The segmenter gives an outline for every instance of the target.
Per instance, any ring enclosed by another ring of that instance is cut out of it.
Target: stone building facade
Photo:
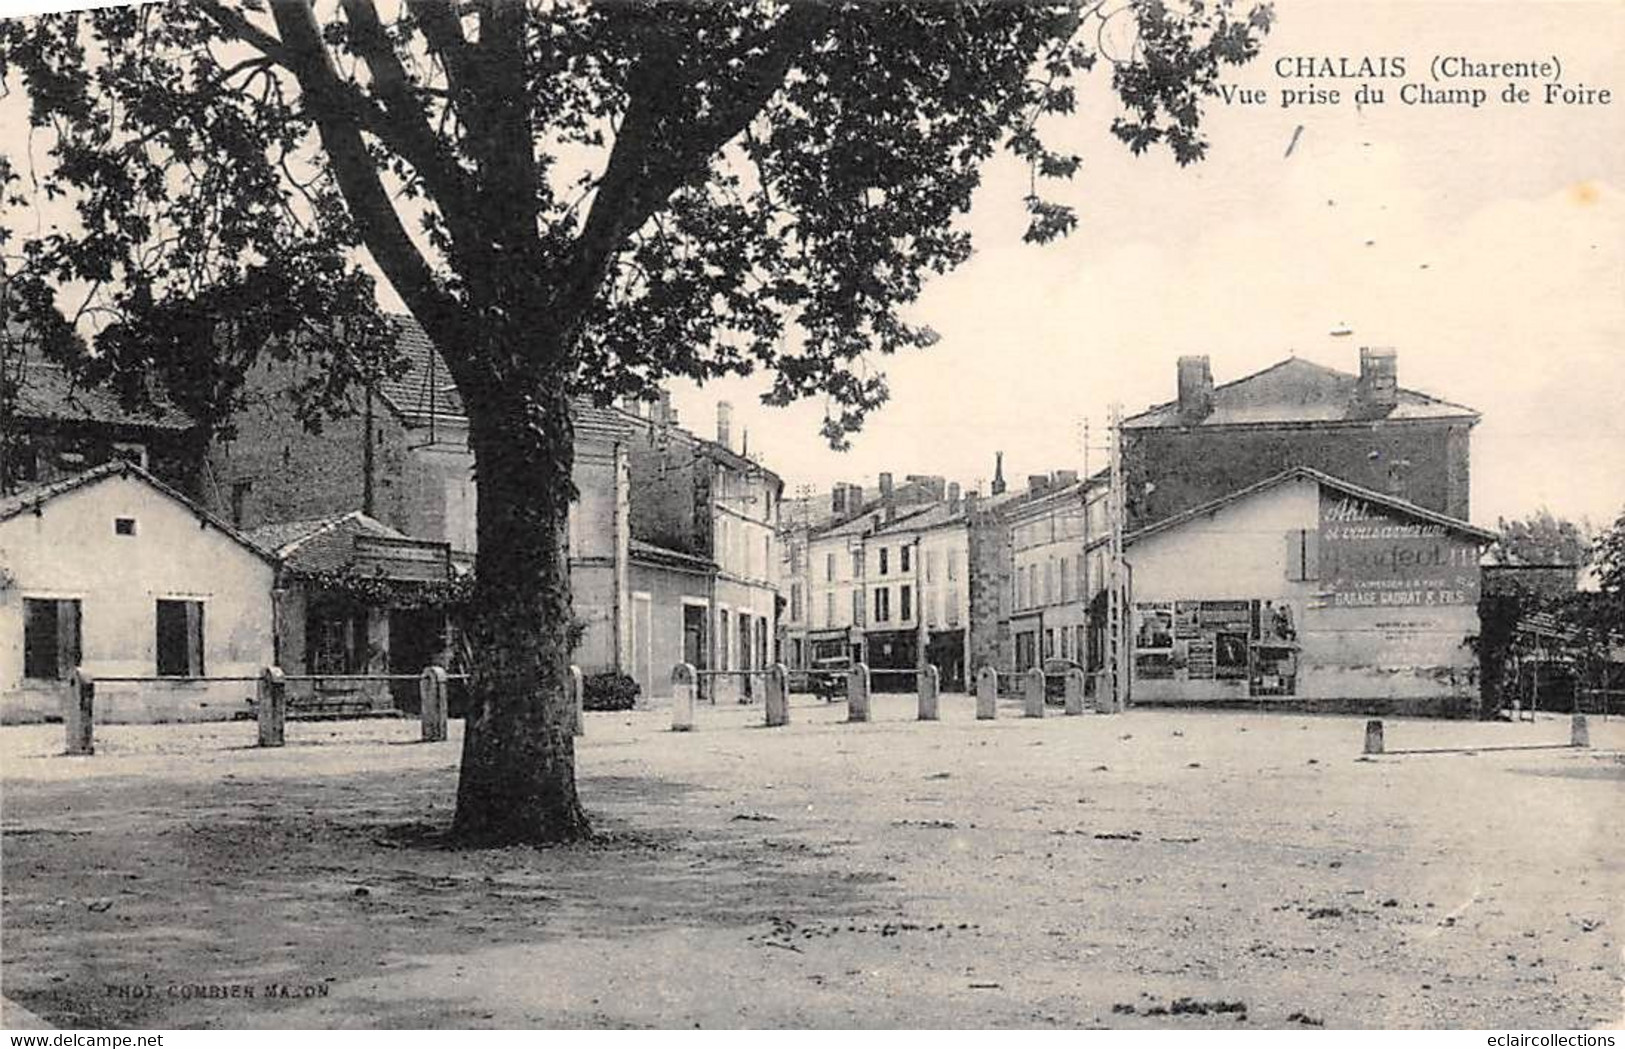
[[[1480,416],[1472,409],[1398,386],[1398,355],[1390,349],[1361,349],[1359,374],[1350,374],[1294,357],[1241,379],[1215,386],[1207,357],[1180,357],[1177,368],[1177,399],[1123,420],[1125,499],[1130,529],[1142,527],[1243,488],[1292,467],[1310,467],[1355,484],[1464,521],[1470,516],[1470,433]]]

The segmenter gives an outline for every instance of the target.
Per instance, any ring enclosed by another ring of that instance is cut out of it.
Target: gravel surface
[[[844,706],[797,697],[790,728],[762,729],[760,707],[701,708],[696,732],[673,735],[663,710],[591,715],[578,751],[582,790],[601,840],[568,847],[457,852],[436,848],[432,832],[449,821],[460,740],[422,745],[411,720],[290,725],[288,748],[256,750],[253,724],[99,727],[94,758],[62,758],[60,725],[0,729],[4,996],[51,1022],[76,1027],[1219,1027],[1587,1028],[1620,1024],[1625,971],[1625,722],[1591,720],[1592,750],[1491,748],[1568,742],[1566,717],[1519,725],[1388,720],[1388,748],[1479,747],[1360,761],[1363,718],[1164,710],[1026,720],[1008,703],[997,722],[974,722],[970,697],[943,696],[941,723],[914,723],[911,698],[879,695],[871,724],[843,725]]]

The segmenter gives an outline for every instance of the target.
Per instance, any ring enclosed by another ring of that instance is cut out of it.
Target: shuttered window
[[[1319,533],[1317,529],[1295,529],[1286,532],[1286,578],[1291,581],[1314,581],[1319,579]]]
[[[79,600],[24,599],[24,676],[29,679],[58,681],[67,679],[81,660],[81,610]]]
[[[159,676],[200,677],[204,675],[204,611],[202,602],[183,600],[159,600],[156,604],[156,672]]]

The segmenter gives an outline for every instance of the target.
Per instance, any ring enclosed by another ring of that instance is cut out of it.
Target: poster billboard
[[[1320,501],[1319,572],[1331,608],[1394,608],[1476,604],[1479,596],[1479,547],[1439,524],[1406,516],[1352,496],[1323,489]]]

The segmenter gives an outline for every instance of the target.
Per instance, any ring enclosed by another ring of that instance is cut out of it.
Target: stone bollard
[[[767,727],[779,727],[788,725],[790,720],[788,674],[787,668],[781,663],[777,663],[768,669],[766,676],[765,703],[765,723]]]
[[[286,680],[283,671],[277,667],[268,667],[263,670],[258,683],[258,700],[256,710],[258,725],[258,745],[262,747],[279,747],[285,745],[285,727],[287,708]]]
[[[64,755],[72,756],[88,756],[94,754],[94,707],[95,685],[93,676],[82,668],[75,667],[64,687],[63,718],[66,738]]]
[[[866,722],[870,720],[871,680],[870,670],[866,664],[860,662],[853,665],[847,676],[848,722]]]
[[[1023,716],[1030,718],[1041,718],[1045,716],[1045,705],[1046,677],[1042,668],[1033,667],[1024,676],[1024,705]]]
[[[984,666],[977,672],[976,685],[976,719],[981,720],[995,719],[997,715],[998,685],[998,674],[995,668]]]
[[[1113,713],[1111,692],[1109,686],[1109,676],[1105,670],[1098,670],[1093,673],[1094,683],[1094,697],[1093,708],[1097,713],[1108,714]]]
[[[672,723],[672,731],[680,732],[691,731],[694,727],[694,712],[698,678],[695,667],[686,663],[679,663],[673,668],[671,676],[673,702]]]
[[[917,715],[918,720],[927,721],[939,720],[940,671],[935,665],[927,665],[919,669],[917,676],[918,708]]]
[[[1065,704],[1064,711],[1066,715],[1083,715],[1085,706],[1085,693],[1086,677],[1084,671],[1078,667],[1069,667],[1065,674]]]
[[[572,664],[567,667],[567,684],[572,714],[572,735],[583,736],[585,732],[584,709],[584,676],[580,667]]]
[[[1380,755],[1384,753],[1384,728],[1382,720],[1368,720],[1366,725],[1364,749],[1364,755]]]
[[[421,738],[422,742],[438,742],[447,740],[448,724],[448,703],[447,699],[448,675],[444,668],[432,665],[424,668],[419,677],[419,687]]]
[[[1587,748],[1591,746],[1586,715],[1575,711],[1571,719],[1571,746],[1578,748]]]

